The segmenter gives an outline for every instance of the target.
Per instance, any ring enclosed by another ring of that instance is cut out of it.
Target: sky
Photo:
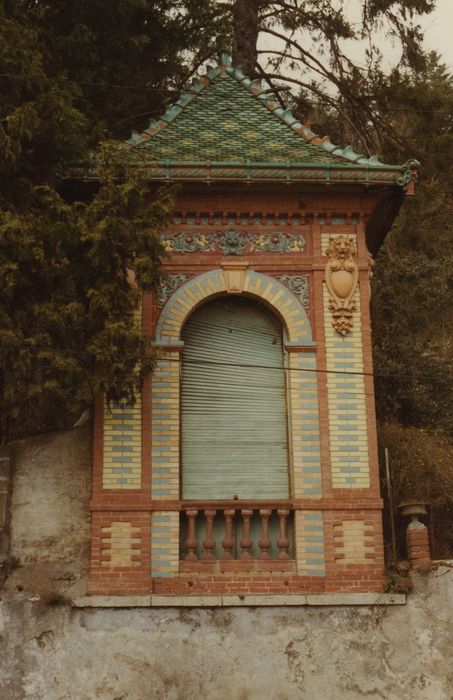
[[[428,51],[435,50],[441,57],[441,61],[447,66],[447,70],[453,74],[453,0],[437,0],[435,10],[427,15],[416,18],[416,23],[421,25],[424,36],[424,48]],[[395,46],[389,38],[383,32],[374,34],[373,41],[383,52],[383,68],[390,68],[398,64],[401,54],[400,46]],[[357,65],[365,64],[365,52],[367,44],[356,40],[340,42],[342,49],[353,61]],[[357,25],[361,23],[361,11],[364,0],[336,0],[338,6],[342,8],[348,20]],[[279,40],[264,34],[260,39],[259,49],[277,49],[281,48]],[[303,43],[303,39],[296,35],[295,39]]]
[[[442,57],[443,61],[452,72],[453,70],[453,0],[437,0],[436,9],[431,15],[424,19],[421,23],[425,33],[425,48],[432,50],[436,50]]]
[[[435,50],[441,55],[443,61],[452,72],[453,70],[453,0],[437,0],[436,9],[431,13],[417,20],[424,31],[425,39],[424,45],[426,50]],[[346,13],[357,21],[360,21],[360,7],[363,3],[359,0],[342,0],[342,4]],[[391,42],[383,38],[381,47],[388,56],[391,63],[398,59],[398,52],[392,48]],[[351,46],[350,54],[355,60],[359,59],[360,49],[356,46]]]

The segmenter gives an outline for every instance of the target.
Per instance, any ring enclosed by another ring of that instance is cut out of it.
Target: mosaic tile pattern
[[[112,522],[109,527],[102,527],[101,532],[101,544],[102,566],[110,568],[115,567],[140,567],[140,561],[141,546],[140,527],[133,527],[130,522]]]
[[[114,405],[109,408],[106,403],[104,413],[103,464],[103,488],[110,489],[137,489],[141,487],[142,468],[141,463],[141,439],[142,417],[142,403],[139,395],[134,406],[126,405]]]
[[[232,75],[219,72],[210,83],[203,88],[199,97],[188,102],[179,112],[169,126],[164,126],[160,123],[151,126],[152,138],[135,146],[136,153],[142,149],[152,161],[209,161],[241,163],[249,162],[284,163],[290,161],[316,163],[346,163],[346,160],[306,141],[276,114],[272,113],[263,101],[254,95]]]
[[[367,527],[364,521],[360,521],[348,520],[334,525],[334,539],[335,559],[336,563],[347,565],[349,564],[368,565],[373,563],[375,550],[374,545],[374,531],[372,526]]]
[[[153,499],[171,500],[179,498],[179,393],[180,389],[179,374],[179,355],[175,353],[167,353],[158,362],[152,377],[152,449],[151,459],[152,467],[151,494]]]
[[[295,516],[296,542],[296,555],[298,574],[308,576],[325,576],[326,572],[325,567],[324,530],[323,514],[319,511],[296,511]]]
[[[148,163],[148,174],[157,177],[195,178],[220,179],[224,178],[300,180],[393,181],[403,187],[415,178],[418,161],[412,160],[400,166],[383,165],[376,154],[368,158],[354,151],[352,146],[341,148],[332,143],[328,137],[320,138],[294,116],[291,110],[282,108],[277,99],[260,80],[250,80],[239,67],[233,67],[229,56],[223,53],[217,67],[208,67],[206,75],[194,80],[188,92],[182,94],[176,103],[169,106],[159,120],[151,120],[147,129],[141,133],[133,132],[127,143],[129,147],[129,160],[141,166]],[[331,164],[343,167],[330,169]]]
[[[169,577],[178,575],[179,571],[179,512],[154,512],[151,517],[151,575],[154,577]]]
[[[289,360],[290,374],[289,379],[292,450],[293,493],[295,498],[320,498],[322,494],[318,397],[318,390],[316,368],[316,355],[311,353],[289,353]]]
[[[360,315],[360,299],[359,290],[355,293],[356,310],[354,314],[354,325],[352,331],[344,337],[337,333],[332,326],[330,313],[328,308],[329,294],[325,284],[323,289],[324,311],[324,321],[326,340],[326,356],[330,442],[330,451],[332,475],[332,487],[337,488],[370,488],[369,458],[363,357]]]

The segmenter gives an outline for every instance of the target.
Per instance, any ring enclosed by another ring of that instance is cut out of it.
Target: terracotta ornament
[[[358,285],[358,267],[355,260],[356,252],[356,247],[354,242],[345,236],[340,235],[331,240],[326,252],[329,257],[325,271],[325,280],[330,295],[329,306],[333,318],[332,323],[335,330],[343,336],[352,330],[352,317],[356,307],[353,297]]]

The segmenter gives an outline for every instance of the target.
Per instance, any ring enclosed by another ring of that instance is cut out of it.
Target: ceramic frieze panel
[[[245,254],[254,253],[299,254],[306,252],[306,241],[303,233],[286,233],[282,231],[264,232],[259,233],[229,229],[210,233],[201,233],[194,231],[184,231],[172,234],[166,233],[162,238],[162,243],[167,253],[178,253],[182,254],[216,252],[221,253],[225,256],[234,255],[240,256]]]
[[[309,283],[309,279],[308,275],[292,274],[287,274],[283,275],[277,275],[276,278],[288,288],[299,300],[304,307],[308,308],[310,302]]]

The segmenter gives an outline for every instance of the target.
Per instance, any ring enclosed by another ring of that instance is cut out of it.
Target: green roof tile
[[[176,166],[184,180],[184,164],[191,164],[192,170],[187,170],[188,177],[196,177],[194,165],[198,174],[212,164],[224,168],[230,164],[237,168],[242,166],[243,177],[260,179],[260,167],[267,178],[291,178],[294,168],[299,168],[298,180],[305,179],[301,170],[311,168],[323,170],[351,169],[351,181],[369,181],[383,179],[403,185],[412,178],[417,164],[414,160],[402,166],[383,165],[376,156],[366,158],[355,152],[351,145],[343,149],[331,143],[328,137],[320,138],[297,120],[289,109],[283,110],[273,94],[263,91],[260,82],[248,80],[240,68],[232,67],[229,57],[221,55],[219,64],[214,67],[208,66],[206,75],[194,81],[189,91],[181,96],[177,102],[169,107],[158,122],[153,121],[141,135],[134,132],[127,142],[132,160],[153,167],[155,177],[171,177],[169,168]],[[333,178],[347,180],[349,175],[337,173]],[[225,178],[231,177],[231,171],[224,170]],[[307,178],[317,176],[307,171]],[[282,168],[287,168],[290,174],[283,173]]]
[[[167,160],[170,147],[173,160],[181,162],[187,161],[258,162],[270,163],[287,162],[301,162],[318,163],[341,162],[340,158],[304,140],[288,125],[297,121],[288,111],[282,113],[281,119],[241,84],[226,72],[218,76],[200,92],[196,98],[189,102],[175,114],[175,106],[170,107],[161,118],[169,126],[139,144],[134,134],[135,148],[146,152],[146,159],[159,162]]]

